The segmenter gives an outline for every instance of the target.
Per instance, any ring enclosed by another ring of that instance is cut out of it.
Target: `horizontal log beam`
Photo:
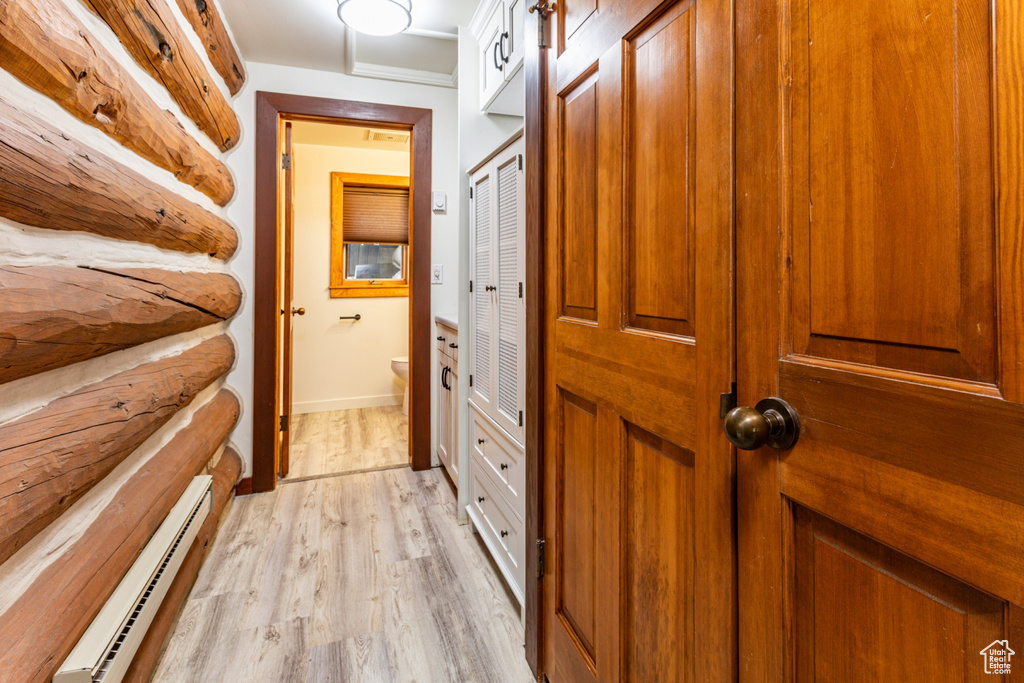
[[[0,216],[37,228],[88,232],[108,237],[145,243],[176,251],[207,254],[225,260],[237,249],[238,235],[228,222],[92,149],[70,138],[50,125],[0,101]]]
[[[186,555],[132,661],[122,680],[126,683],[148,683],[154,673],[160,657],[192,589],[218,530],[218,526],[228,501],[233,497],[233,490],[241,474],[242,463],[239,454],[229,447],[223,454],[217,465],[210,473],[213,477],[213,509],[201,527],[193,544]]]
[[[231,368],[235,356],[233,343],[226,335],[207,341],[183,353],[139,366],[55,400],[40,410],[0,427],[0,563],[6,560],[36,534],[47,526],[103,478],[201,391],[222,376]]]
[[[110,27],[137,62],[155,79],[161,82],[186,115],[224,152],[237,144],[240,132],[239,121],[220,89],[210,82],[211,78],[200,57],[186,37],[165,0],[85,0]]]
[[[52,99],[74,116],[100,130],[154,164],[171,172],[182,182],[194,187],[222,206],[227,204],[235,190],[228,167],[203,148],[184,130],[172,114],[159,106],[60,0],[1,0],[0,5],[0,64],[19,80]]]
[[[228,33],[218,10],[212,0],[177,0],[177,4],[199,37],[205,48],[212,65],[224,80],[231,94],[235,95],[240,91],[245,80],[245,72],[243,63]]]
[[[191,422],[177,433],[172,440],[134,474],[75,542],[37,576],[26,590],[0,616],[0,668],[6,681],[49,681],[187,487],[193,477],[200,473],[235,425],[240,411],[238,400],[230,391],[224,390],[196,412]]]
[[[69,267],[26,267],[0,266],[0,379],[3,383],[227,320],[237,311],[241,300],[240,285],[231,275],[217,273],[182,273],[152,269],[97,270]]]

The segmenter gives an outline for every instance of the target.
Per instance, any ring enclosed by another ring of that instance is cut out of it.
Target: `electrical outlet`
[[[443,278],[443,266],[440,264],[434,264],[432,267],[432,275],[431,284],[442,284]]]

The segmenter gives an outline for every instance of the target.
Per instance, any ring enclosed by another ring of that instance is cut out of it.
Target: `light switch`
[[[446,194],[442,191],[432,191],[432,211],[436,213],[446,213]]]
[[[443,276],[443,264],[434,264],[432,267],[432,278],[431,280],[432,284],[442,284]]]

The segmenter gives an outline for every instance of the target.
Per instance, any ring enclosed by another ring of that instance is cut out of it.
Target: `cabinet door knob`
[[[445,341],[445,337],[441,336],[439,336],[436,338],[438,342],[439,341],[443,342]]]
[[[454,343],[449,343],[449,347],[453,349],[457,349],[458,348],[458,344]]]
[[[485,497],[481,496],[480,495],[477,499],[479,503],[483,503],[485,501]]]
[[[480,445],[484,444],[486,440],[482,438],[478,438],[476,442]]]
[[[500,465],[500,469],[502,470],[506,470],[508,469],[508,465],[505,463],[501,463]]]
[[[503,529],[500,533],[501,537],[503,537],[503,538],[508,536],[508,531],[504,530]]]

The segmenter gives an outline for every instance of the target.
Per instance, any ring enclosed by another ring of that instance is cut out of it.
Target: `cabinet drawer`
[[[508,507],[504,499],[494,489],[494,483],[480,469],[480,460],[475,458],[472,469],[470,513],[477,528],[518,599],[522,601],[525,582],[525,544],[523,536],[523,523]]]
[[[521,518],[525,516],[525,461],[523,451],[505,435],[501,429],[491,423],[476,411],[472,410],[472,423],[470,429],[470,447],[481,465],[496,483],[500,483],[503,494],[516,514]]]

